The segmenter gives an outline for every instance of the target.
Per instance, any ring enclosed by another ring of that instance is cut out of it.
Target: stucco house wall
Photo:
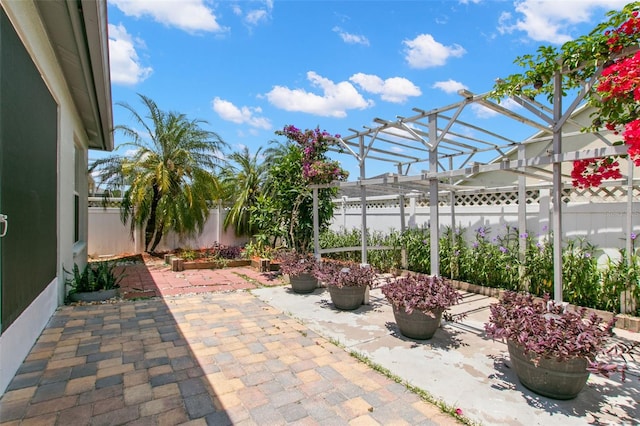
[[[54,312],[64,301],[66,293],[64,268],[69,269],[75,263],[83,266],[87,260],[87,207],[88,185],[86,175],[89,148],[109,150],[113,148],[110,82],[108,70],[108,41],[106,31],[106,1],[71,2],[56,0],[44,2],[25,0],[20,1],[0,0],[1,11],[7,18],[32,60],[57,107],[56,186],[56,209],[49,214],[55,215],[56,241],[55,277],[48,283],[35,283],[43,288],[23,310],[2,324],[0,339],[0,394],[4,392],[20,365]],[[13,287],[34,284],[21,282],[3,275],[0,285],[4,293]],[[22,230],[11,226],[12,220],[9,216],[9,232],[18,233]],[[26,251],[19,254],[33,262],[38,262]],[[12,139],[2,141],[4,145],[20,142]],[[5,258],[0,245],[0,261]],[[37,124],[38,115],[29,118]],[[35,247],[38,240],[29,242]],[[62,56],[63,49],[67,57]]]

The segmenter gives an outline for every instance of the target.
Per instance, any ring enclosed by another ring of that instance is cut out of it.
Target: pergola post
[[[346,232],[347,226],[347,217],[346,213],[347,205],[347,198],[346,196],[342,196],[341,200],[342,200],[341,204],[342,222],[342,227]]]
[[[217,208],[217,220],[216,225],[217,241],[221,243],[222,243],[222,228],[223,220],[222,215],[223,211],[222,206],[222,200],[218,200],[216,208]]]
[[[400,226],[400,232],[402,236],[406,229],[405,206],[405,199],[404,195],[401,191],[398,198],[399,204]],[[406,247],[402,246],[401,249],[401,265],[403,269],[406,269],[408,265],[407,252]],[[398,163],[398,176],[402,175],[402,165]]]
[[[554,300],[559,303],[563,301],[562,262],[562,177],[561,170],[562,162],[555,160],[552,167],[553,171],[553,215],[552,219],[553,239],[554,277]],[[560,72],[555,72],[554,77],[553,121],[553,155],[559,156],[562,152],[562,128],[557,125],[560,121],[562,117],[562,76]]]
[[[529,283],[524,281],[524,275],[526,267],[524,263],[526,258],[527,241],[524,236],[527,232],[526,213],[527,215],[526,202],[527,195],[526,192],[526,177],[521,173],[518,177],[518,243],[518,258],[520,263],[519,270],[519,275],[520,285],[524,284],[525,290],[529,291]],[[524,161],[526,157],[525,154],[525,145],[518,145],[518,160]]]
[[[449,183],[452,188],[450,192],[450,205],[451,227],[451,247],[455,247],[456,239],[455,208],[456,198],[456,194],[453,188],[454,182],[453,178],[449,178]],[[453,158],[449,157],[449,169],[453,171]],[[449,268],[450,270],[451,278],[457,278],[454,274],[454,270],[451,270],[451,264]]]
[[[364,184],[366,178],[365,171],[365,154],[364,137],[360,135],[359,142],[360,172],[360,178],[361,184],[360,188],[361,208],[361,264],[367,264],[367,224],[366,187]]]
[[[627,200],[626,225],[627,235],[625,247],[625,253],[627,265],[631,266],[632,258],[633,242],[631,237],[633,232],[633,222],[632,218],[633,212],[633,175],[634,163],[632,159],[628,156],[627,173]],[[632,286],[628,282],[627,285],[620,296],[620,313],[625,314],[634,310],[634,299],[631,293]]]
[[[438,194],[438,178],[434,177],[430,179],[430,189],[429,193],[430,207],[430,249],[431,253],[430,257],[431,275],[436,276],[440,276],[439,242],[439,217]],[[429,139],[432,145],[429,151],[429,171],[432,173],[437,173],[438,169],[437,130],[437,115],[432,113],[429,117]]]
[[[319,236],[319,218],[318,211],[319,207],[318,192],[318,188],[314,187],[312,190],[313,196],[313,227],[314,249],[314,255],[319,261],[321,257],[320,251]]]

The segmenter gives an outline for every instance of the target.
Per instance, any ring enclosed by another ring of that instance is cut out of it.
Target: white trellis
[[[508,185],[517,194],[518,222],[521,233],[526,231],[526,200],[528,188],[547,188],[551,193],[553,212],[550,224],[554,237],[554,299],[562,302],[562,205],[563,189],[569,185],[569,170],[573,161],[626,154],[626,146],[612,143],[620,138],[605,130],[588,133],[583,132],[589,112],[583,101],[592,84],[586,81],[581,90],[562,98],[562,73],[555,74],[553,103],[546,105],[527,97],[515,96],[509,98],[517,108],[510,109],[490,99],[488,93],[477,95],[465,90],[458,91],[463,100],[447,106],[427,111],[415,108],[416,114],[410,117],[397,117],[394,121],[374,118],[375,126],[365,126],[363,130],[348,129],[352,134],[338,138],[339,151],[356,159],[360,172],[357,180],[331,184],[339,187],[341,196],[360,197],[362,239],[360,248],[362,263],[367,263],[367,199],[372,195],[398,195],[401,208],[400,230],[405,229],[404,198],[419,195],[429,199],[431,238],[431,274],[439,276],[439,198],[450,197],[452,226],[455,226],[455,199],[493,190],[503,192]],[[629,161],[620,168],[627,174],[627,235],[631,235],[633,227],[633,191],[637,184],[633,179],[633,163]],[[500,119],[494,127],[470,122],[465,116],[473,104],[498,114]],[[511,137],[500,126],[506,120],[538,133],[531,137],[519,139]],[[367,176],[367,166],[372,162],[392,166],[394,171],[385,175]],[[316,256],[335,250],[319,249],[318,218],[314,215],[314,239]],[[317,203],[317,189],[328,185],[313,185],[314,202]],[[627,238],[627,253],[631,254],[631,239]],[[570,99],[569,106],[564,110],[562,101]],[[524,254],[523,241],[519,253]]]

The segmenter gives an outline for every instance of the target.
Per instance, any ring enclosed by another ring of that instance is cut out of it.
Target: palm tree
[[[129,219],[132,231],[137,226],[145,226],[145,250],[152,253],[168,230],[172,230],[181,235],[187,235],[202,231],[210,210],[210,201],[220,197],[221,185],[214,173],[218,163],[221,150],[225,144],[218,134],[201,128],[205,121],[188,119],[184,114],[162,111],[152,99],[138,94],[149,113],[144,119],[134,108],[125,103],[117,103],[129,111],[142,130],[121,124],[114,128],[132,140],[121,146],[131,146],[136,150],[131,158],[115,156],[95,161],[89,171],[96,171],[107,189],[124,189],[121,217],[125,224]]]
[[[261,148],[251,157],[248,147],[244,147],[242,151],[233,153],[229,155],[227,165],[222,169],[221,178],[228,200],[233,202],[232,206],[225,218],[224,223],[225,230],[230,226],[232,226],[236,235],[240,236],[245,235],[253,236],[255,228],[250,221],[250,213],[251,207],[255,205],[261,190],[266,174],[266,169],[264,163],[258,164]]]

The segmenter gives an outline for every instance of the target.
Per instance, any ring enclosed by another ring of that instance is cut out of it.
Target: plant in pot
[[[64,282],[71,288],[69,292],[69,299],[72,301],[103,301],[117,296],[117,290],[119,287],[119,283],[124,276],[121,274],[117,276],[114,271],[117,266],[115,262],[91,262],[86,264],[82,272],[76,263],[71,272],[65,270],[66,273],[72,275]]]
[[[356,309],[363,304],[367,288],[373,288],[378,274],[377,270],[369,265],[363,265],[353,262],[342,262],[326,260],[318,263],[315,274],[316,278],[320,281],[326,284],[330,294],[332,302],[337,309],[346,310],[352,310]]]
[[[317,263],[317,261],[313,254],[307,253],[301,253],[294,251],[281,251],[276,255],[276,259],[280,264],[280,269],[282,273],[288,275],[292,290],[296,293],[304,294],[313,292],[317,287],[317,279],[314,274]]]
[[[616,319],[606,322],[592,311],[589,315],[586,308],[572,309],[567,305],[554,302],[546,295],[542,298],[535,298],[531,294],[508,291],[503,293],[499,302],[491,305],[489,321],[485,325],[486,334],[493,338],[506,340],[512,365],[520,382],[535,393],[555,399],[574,399],[584,387],[591,372],[607,376],[616,371],[622,372],[623,381],[626,365],[612,362],[611,354],[620,353],[620,347],[608,343]]]
[[[424,340],[432,338],[440,324],[443,314],[447,320],[460,319],[459,315],[455,317],[446,312],[449,308],[462,300],[462,295],[445,278],[423,274],[410,273],[410,274],[390,281],[381,287],[381,291],[392,306],[395,320],[401,334],[412,339]]]

